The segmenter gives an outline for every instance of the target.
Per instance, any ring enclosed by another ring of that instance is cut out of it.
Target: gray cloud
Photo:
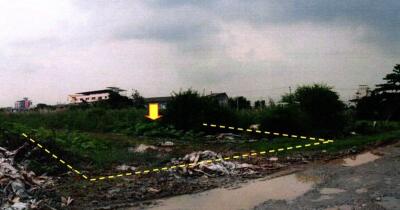
[[[167,1],[157,0],[148,1],[108,0],[81,1],[75,0],[63,0],[61,5],[53,3],[48,8],[44,8],[48,2],[42,3],[39,10],[26,9],[24,18],[11,14],[4,16],[16,25],[8,24],[6,39],[0,39],[0,74],[2,89],[11,90],[8,98],[0,98],[0,104],[8,105],[18,98],[10,97],[35,96],[34,101],[62,101],[68,93],[112,85],[138,89],[151,96],[162,95],[181,88],[191,87],[200,89],[226,91],[232,95],[243,94],[255,97],[278,96],[283,86],[294,86],[311,82],[324,82],[339,87],[354,87],[359,84],[375,84],[387,73],[398,60],[400,48],[399,1],[391,0],[380,2],[368,0],[346,1],[271,1],[257,0],[251,1],[235,0],[225,1],[171,0]],[[30,78],[21,88],[15,84]],[[43,86],[53,91],[43,95]],[[35,22],[30,23],[30,15]],[[263,91],[273,89],[277,92]]]

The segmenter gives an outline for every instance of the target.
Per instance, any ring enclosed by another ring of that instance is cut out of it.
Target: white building
[[[362,98],[366,96],[369,96],[371,91],[368,85],[359,85],[359,86],[355,95],[354,98],[355,99],[357,100]]]
[[[91,91],[83,92],[72,94],[68,96],[68,102],[71,104],[78,104],[83,102],[92,103],[90,102],[95,102],[103,100],[108,100],[109,98],[110,93],[113,92],[118,93],[126,91],[117,87],[107,87],[106,89],[100,90]]]

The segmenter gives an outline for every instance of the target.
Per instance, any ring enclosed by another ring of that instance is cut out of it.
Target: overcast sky
[[[32,99],[34,103],[42,102],[51,104],[66,102],[68,94],[112,86],[118,86],[125,89],[137,89],[145,96],[163,96],[180,89],[193,88],[202,91],[223,91],[231,95],[245,95],[252,99],[276,97],[288,91],[288,87],[317,82],[322,82],[335,87],[345,100],[352,95],[359,84],[376,85],[384,75],[390,72],[395,64],[400,62],[400,0],[382,1],[363,0],[355,1],[257,1],[231,0],[227,1],[191,0],[138,1],[106,0],[81,1],[69,0],[1,0],[0,5],[0,106],[12,106],[15,101],[26,96]]]

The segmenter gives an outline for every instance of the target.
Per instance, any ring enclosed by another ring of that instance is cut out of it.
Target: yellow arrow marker
[[[156,120],[160,118],[161,117],[163,116],[159,115],[159,104],[157,103],[150,103],[148,106],[149,114],[144,117],[146,117],[152,120]]]

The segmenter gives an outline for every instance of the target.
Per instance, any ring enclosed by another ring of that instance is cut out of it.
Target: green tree
[[[172,124],[176,128],[185,130],[198,129],[202,128],[202,123],[206,122],[221,123],[229,123],[233,121],[233,115],[228,108],[223,107],[219,106],[218,101],[210,97],[200,96],[198,92],[190,89],[189,90],[173,94],[172,99],[168,102],[167,107],[164,114],[163,121],[168,124]]]
[[[145,100],[143,96],[141,96],[139,92],[137,91],[139,90],[134,90],[134,92],[133,92],[131,97],[132,99],[133,106],[137,108],[145,108]]]
[[[96,106],[100,107],[116,109],[119,109],[131,107],[133,105],[132,100],[125,96],[123,96],[118,93],[114,92],[110,92],[109,97],[109,99],[107,100],[100,101],[95,104]]]
[[[400,64],[396,64],[393,69],[393,72],[386,75],[383,79],[386,83],[376,85],[376,89],[373,92],[373,97],[376,97],[377,102],[378,100],[379,111],[385,120],[400,119]]]
[[[251,107],[251,102],[244,97],[242,96],[238,96],[240,97],[230,98],[228,100],[229,107],[231,107],[233,109],[239,110],[246,109],[250,109]]]
[[[256,102],[255,100],[254,107],[256,109],[265,109],[266,108],[266,104],[265,100],[257,100]]]
[[[346,124],[344,116],[345,105],[339,98],[338,94],[332,90],[332,88],[327,86],[323,84],[315,84],[313,85],[308,85],[302,86],[297,88],[294,94],[294,99],[296,103],[299,107],[302,112],[304,112],[313,128],[313,130],[318,130],[322,132],[335,133],[342,131]]]

